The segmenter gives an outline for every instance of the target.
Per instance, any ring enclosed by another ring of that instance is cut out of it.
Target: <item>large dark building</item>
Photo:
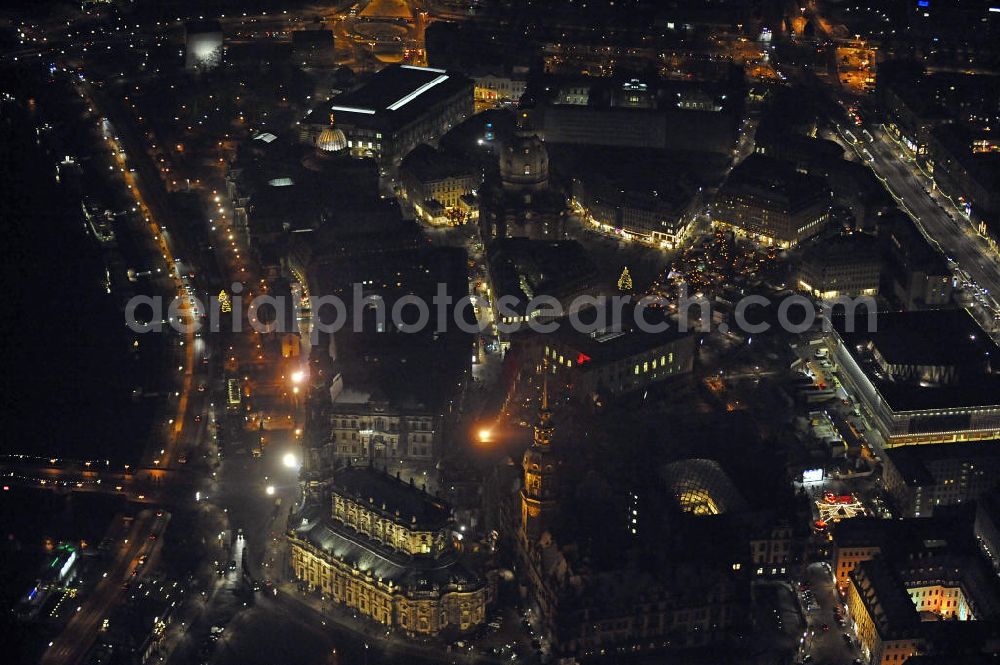
[[[798,287],[816,297],[824,299],[841,297],[874,296],[878,294],[882,263],[878,245],[874,237],[864,233],[857,232],[839,235],[833,238],[822,239],[806,248],[799,272]]]
[[[932,446],[911,445],[886,449],[884,457],[883,485],[893,499],[900,514],[906,517],[932,516],[939,506],[947,506],[974,501],[1000,484],[1000,442],[991,440],[968,443],[941,444]]]
[[[598,270],[578,241],[546,241],[523,238],[498,238],[488,246],[486,254],[488,273],[496,321],[511,329],[515,329],[528,322],[533,317],[543,314],[543,309],[528,310],[528,305],[534,297],[542,295],[554,297],[567,309],[573,297],[588,292],[594,287]]]
[[[728,153],[734,145],[739,124],[741,91],[739,87],[723,84],[682,84],[666,82],[649,83],[636,79],[625,80],[585,79],[584,80],[548,81],[537,91],[538,103],[533,112],[535,125],[547,142],[664,150]]]
[[[643,389],[656,382],[687,373],[692,370],[695,353],[695,334],[677,332],[673,327],[662,332],[644,332],[631,321],[587,332],[580,332],[564,318],[555,333],[547,335],[539,342],[543,356],[559,376],[572,385],[581,397],[588,396],[620,394]],[[580,313],[581,320],[588,318],[588,313]],[[653,322],[653,313],[647,312],[649,321]]]
[[[1000,439],[1000,376],[991,369],[1000,352],[997,345],[965,309],[909,312],[880,312],[875,318],[873,327],[865,314],[858,315],[848,331],[848,318],[834,318],[829,342],[843,382],[857,397],[870,416],[887,447]]]
[[[821,178],[800,173],[789,163],[759,155],[752,155],[734,168],[718,193],[713,208],[713,223],[765,245],[773,245],[785,248],[795,245],[821,232],[829,219],[831,193]]]
[[[380,71],[354,89],[339,95],[315,109],[300,122],[299,131],[300,141],[314,144],[328,124],[332,113],[338,127],[344,131],[351,154],[373,157],[383,165],[397,165],[402,158],[420,143],[433,141],[473,113],[473,81],[464,75],[439,69],[402,65],[392,65]]]
[[[905,310],[941,308],[952,304],[953,278],[945,257],[926,240],[912,220],[898,209],[880,217],[878,233],[886,264],[884,276],[885,287],[882,294],[893,299],[899,307]]]

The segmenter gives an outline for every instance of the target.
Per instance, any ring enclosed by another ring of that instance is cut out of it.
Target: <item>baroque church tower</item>
[[[549,526],[558,507],[557,500],[557,461],[551,449],[551,444],[554,428],[551,423],[552,413],[548,406],[547,380],[548,368],[546,363],[543,384],[542,401],[534,431],[533,443],[526,451],[522,459],[523,477],[523,486],[520,493],[521,505],[521,525],[523,537],[528,541],[536,541]]]

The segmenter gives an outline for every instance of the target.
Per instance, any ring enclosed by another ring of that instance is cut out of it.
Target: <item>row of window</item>
[[[359,421],[355,416],[349,419],[345,418],[333,418],[330,426],[337,429],[339,421],[339,428],[365,429],[369,428],[381,431],[396,432],[400,427],[400,419],[391,417],[387,420],[380,417],[370,421],[363,419]],[[428,420],[404,420],[403,423],[409,430],[418,431],[433,431],[432,421]]]
[[[354,455],[368,454],[367,447],[362,446],[355,444],[349,445],[342,444],[337,447],[337,453],[341,455],[349,454]],[[431,446],[427,445],[410,445],[408,455],[412,457],[425,457],[431,455]],[[391,445],[385,453],[391,457],[397,457],[402,454],[397,447]]]
[[[656,370],[658,366],[661,368],[670,366],[672,368],[674,357],[673,351],[666,355],[661,355],[659,359],[654,358],[651,363],[645,360],[642,364],[642,373],[647,373],[651,370]],[[636,375],[640,375],[640,364],[635,364],[633,373]]]

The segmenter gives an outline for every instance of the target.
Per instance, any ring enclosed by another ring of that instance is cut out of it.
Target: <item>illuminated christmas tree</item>
[[[633,288],[633,282],[628,268],[626,265],[618,280],[617,285],[620,291],[625,292],[630,292]]]

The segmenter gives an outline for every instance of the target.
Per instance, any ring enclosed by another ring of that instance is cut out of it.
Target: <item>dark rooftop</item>
[[[963,309],[877,313],[875,331],[860,330],[846,332],[844,317],[834,317],[832,325],[861,369],[894,411],[975,407],[1000,405],[1000,374],[989,371],[991,358],[1000,358],[1000,349],[970,314]],[[872,348],[890,365],[954,367],[958,370],[954,379],[943,385],[922,385],[912,380],[903,380],[885,374],[871,356]],[[854,323],[856,328],[865,328],[866,321],[863,317]]]
[[[313,110],[303,121],[312,124],[318,123],[327,124],[331,113],[338,119],[357,126],[391,129],[399,128],[410,122],[431,106],[467,88],[471,103],[473,91],[471,80],[461,74],[440,69],[416,67],[409,65],[392,65],[381,70],[356,88],[335,97],[330,101]]]
[[[790,211],[794,211],[814,203],[817,197],[829,193],[826,184],[822,178],[798,172],[791,163],[757,154],[752,154],[733,169],[720,191],[728,193],[748,193],[762,196]]]
[[[291,33],[292,37],[293,48],[310,50],[316,48],[323,48],[332,50],[334,46],[334,34],[332,30],[324,29],[308,29],[306,30],[296,30]]]
[[[851,573],[851,577],[860,588],[861,595],[875,623],[877,631],[882,640],[904,637],[914,636],[919,623],[919,615],[902,581],[889,564],[882,557],[860,562]]]
[[[531,298],[542,294],[562,298],[590,287],[592,281],[596,276],[596,268],[578,241],[544,241],[518,237],[496,239],[487,249],[491,278],[498,298],[504,295],[514,295],[523,307]]]
[[[447,525],[451,517],[451,509],[448,504],[409,482],[404,481],[397,477],[371,467],[350,466],[337,472],[334,477],[333,492],[369,504],[374,511],[407,523],[416,518],[416,529],[437,530]],[[394,517],[398,512],[399,518]]]
[[[838,235],[831,238],[826,237],[808,244],[804,252],[804,261],[813,262],[825,265],[846,265],[858,263],[865,264],[879,260],[879,248],[876,239],[871,235],[859,232]]]
[[[888,556],[895,557],[918,556],[930,552],[968,555],[979,551],[972,531],[976,508],[970,505],[940,507],[933,517],[926,517],[890,520],[873,517],[858,517],[840,521],[832,529],[833,540],[837,547],[879,547]]]
[[[896,209],[880,217],[879,222],[879,236],[891,250],[891,254],[900,257],[909,270],[919,270],[929,275],[951,275],[945,256],[932,247],[920,232],[912,219],[900,210]]]
[[[917,486],[933,484],[934,480],[926,465],[943,460],[965,460],[981,462],[989,464],[1000,458],[1000,440],[995,440],[929,445],[913,445],[888,448],[884,452],[907,484]]]
[[[408,172],[421,182],[426,183],[444,179],[450,177],[476,176],[476,171],[466,161],[447,152],[438,150],[426,144],[421,144],[415,148],[402,160],[401,171]]]
[[[620,326],[615,328],[600,330],[590,333],[577,331],[567,320],[561,320],[559,327],[554,334],[560,342],[564,343],[572,349],[589,357],[591,361],[598,364],[629,357],[653,349],[682,338],[692,336],[689,332],[678,332],[676,325],[671,325],[663,332],[646,332],[635,326]],[[585,324],[589,324],[594,321],[597,314],[595,309],[578,312],[579,320]],[[651,325],[665,320],[663,316],[659,315],[660,321],[656,321],[657,309],[648,309],[645,316]]]

